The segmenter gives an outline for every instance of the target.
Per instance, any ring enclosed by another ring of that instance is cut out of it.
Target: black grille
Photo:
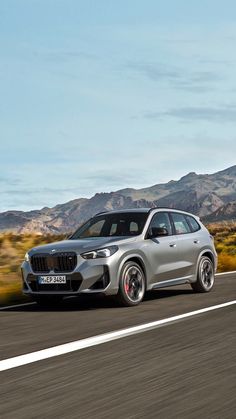
[[[77,255],[73,252],[59,252],[61,253],[56,253],[52,255],[46,254],[36,254],[31,257],[31,262],[32,270],[36,273],[48,273],[51,271],[58,273],[72,272],[75,268],[77,263]]]
[[[53,256],[54,262],[54,271],[57,272],[70,272],[74,270],[76,266],[77,262],[77,257],[75,253],[71,252],[72,253],[58,253]]]
[[[50,272],[50,269],[48,265],[48,255],[44,254],[36,254],[38,255],[33,255],[30,260],[31,262],[32,270],[35,272],[41,272],[46,273]]]

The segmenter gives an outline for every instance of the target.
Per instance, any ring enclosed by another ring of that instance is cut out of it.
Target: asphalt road
[[[57,418],[181,418],[199,418],[234,419],[236,415],[236,305],[206,313],[137,335],[9,370],[0,373],[0,419]],[[36,305],[8,309],[0,312],[0,360],[99,334],[164,318],[229,301],[236,300],[236,274],[230,274],[217,278],[214,290],[208,294],[194,294],[189,286],[160,290],[150,294],[140,306],[133,308],[122,308],[115,306],[112,300],[102,298],[96,299],[67,299],[57,311],[40,310]]]

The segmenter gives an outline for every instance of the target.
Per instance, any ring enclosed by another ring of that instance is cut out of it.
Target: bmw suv
[[[97,214],[80,227],[69,239],[33,248],[25,256],[25,260],[22,265],[23,292],[30,295],[40,304],[49,304],[58,302],[65,296],[71,295],[101,293],[107,295],[115,295],[121,304],[127,306],[138,305],[142,300],[146,291],[182,284],[190,284],[194,291],[201,292],[208,292],[212,289],[217,265],[217,256],[214,245],[213,239],[198,217],[183,211],[165,208],[144,208],[104,212]]]

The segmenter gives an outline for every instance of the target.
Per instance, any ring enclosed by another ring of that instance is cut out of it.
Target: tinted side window
[[[187,220],[191,227],[192,231],[192,232],[196,232],[196,231],[200,230],[200,226],[196,220],[192,217],[190,216],[186,216]]]
[[[184,215],[179,213],[173,213],[175,212],[171,213],[171,214],[175,228],[176,232],[176,234],[182,234],[191,233],[191,231],[186,219]]]
[[[166,228],[168,232],[169,235],[172,235],[172,229],[168,213],[162,212],[157,212],[153,217],[150,224],[149,228],[150,232],[153,227],[158,228]]]

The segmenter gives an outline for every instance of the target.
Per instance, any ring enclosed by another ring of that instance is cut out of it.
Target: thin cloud
[[[22,183],[21,182],[20,179],[8,177],[2,176],[0,178],[0,184],[4,185],[13,186],[17,186]]]
[[[212,83],[219,80],[221,78],[213,72],[209,71],[188,71],[185,69],[179,68],[172,66],[159,63],[128,63],[127,68],[135,74],[141,75],[154,82],[165,82],[173,87],[177,89],[182,89],[196,92],[201,91],[212,90]]]
[[[162,112],[156,111],[158,112],[148,112],[143,116],[148,119],[162,119],[170,117],[175,118],[182,120],[203,120],[213,122],[220,122],[218,123],[227,122],[236,122],[236,105],[228,105],[230,106],[218,107],[184,107],[176,109],[171,109],[167,111]]]
[[[95,60],[98,58],[95,54],[88,52],[80,50],[74,50],[54,49],[44,49],[36,51],[33,52],[33,56],[41,61],[42,59],[47,62],[61,62],[66,63],[71,61],[72,60]]]
[[[17,196],[16,195],[22,196],[31,195],[43,195],[48,194],[50,197],[50,195],[54,195],[58,196],[62,193],[77,192],[79,187],[69,188],[42,188],[33,189],[25,187],[20,188],[22,189],[14,189],[6,190],[2,191],[2,194]]]

